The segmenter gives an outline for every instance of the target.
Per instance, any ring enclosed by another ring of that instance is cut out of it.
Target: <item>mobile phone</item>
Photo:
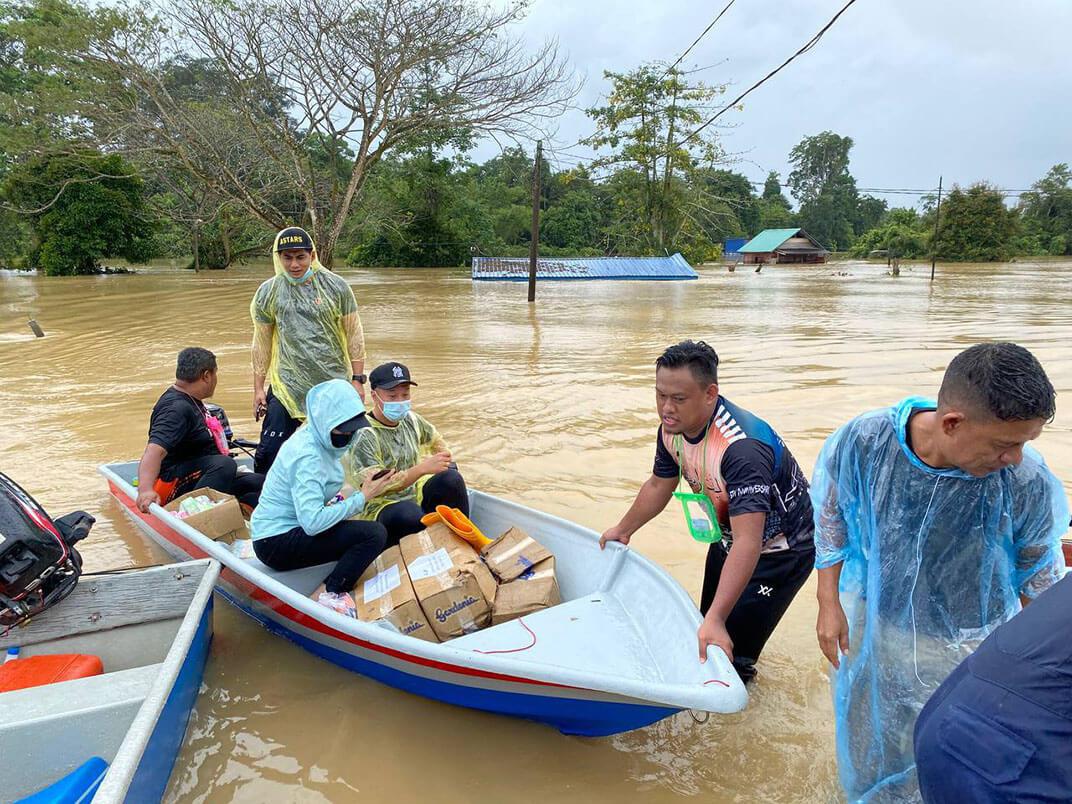
[[[372,476],[372,480],[378,480],[390,473],[391,469],[383,469]]]

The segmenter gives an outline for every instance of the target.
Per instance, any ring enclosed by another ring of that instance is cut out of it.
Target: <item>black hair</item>
[[[703,341],[685,340],[666,349],[656,361],[656,368],[673,368],[688,367],[694,378],[701,386],[705,387],[718,382],[717,373],[719,358],[715,350]]]
[[[1055,391],[1040,363],[1030,351],[1014,343],[1003,342],[978,344],[958,354],[947,367],[939,393],[939,404],[944,407],[969,406],[1003,421],[1052,420],[1055,414]]]
[[[180,351],[177,359],[176,372],[176,379],[185,382],[196,382],[205,371],[217,371],[217,363],[215,355],[209,350],[198,347],[187,347]]]

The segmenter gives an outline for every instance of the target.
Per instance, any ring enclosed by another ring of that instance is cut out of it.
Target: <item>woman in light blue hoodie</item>
[[[364,509],[366,501],[379,495],[392,480],[393,472],[364,482],[360,490],[347,496],[343,492],[344,472],[340,461],[358,429],[368,426],[359,394],[346,380],[336,379],[317,384],[306,396],[307,421],[282,447],[266,478],[258,505],[251,519],[253,546],[258,559],[274,570],[287,571],[334,561],[338,562],[311,597],[326,606],[353,617],[356,608],[350,593],[362,573],[384,548],[388,533],[378,522],[351,520]]]

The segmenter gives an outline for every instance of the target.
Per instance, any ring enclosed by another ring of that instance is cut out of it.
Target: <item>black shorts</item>
[[[813,541],[786,550],[761,554],[752,576],[726,621],[726,627],[733,644],[735,668],[744,680],[750,680],[755,674],[754,666],[769,638],[795,596],[812,571],[815,557]],[[720,541],[711,545],[708,552],[700,608],[705,615],[713,601],[728,552]]]

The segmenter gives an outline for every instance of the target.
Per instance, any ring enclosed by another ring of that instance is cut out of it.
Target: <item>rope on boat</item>
[[[518,618],[518,621],[522,626],[530,635],[532,639],[531,643],[523,647],[510,649],[492,650],[485,651],[474,649],[474,652],[486,655],[497,654],[505,654],[521,652],[530,649],[535,646],[537,642],[537,638],[534,632],[524,623],[523,618]]]
[[[698,715],[695,709],[688,709],[689,713],[693,720],[698,724],[704,724],[708,722],[710,716],[710,712],[705,711],[701,713],[703,716],[702,720]]]

